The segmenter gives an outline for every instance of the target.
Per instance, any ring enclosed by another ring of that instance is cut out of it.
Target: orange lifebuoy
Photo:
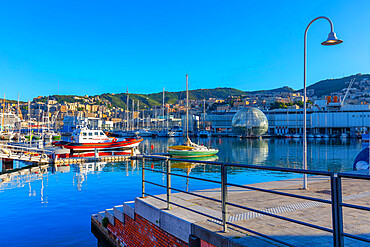
[[[117,142],[117,139],[115,138],[113,138],[113,142]]]

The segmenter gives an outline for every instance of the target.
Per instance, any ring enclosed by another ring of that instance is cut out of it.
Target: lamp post
[[[307,168],[307,135],[306,130],[307,128],[306,123],[307,125],[306,114],[306,54],[307,32],[309,28],[313,22],[319,19],[325,19],[330,23],[331,31],[328,36],[327,40],[321,43],[321,44],[326,46],[335,45],[342,43],[343,41],[337,38],[334,29],[332,21],[328,18],[324,16],[320,16],[312,20],[308,25],[305,31],[304,36],[304,103],[303,101],[304,107],[304,117],[303,122],[304,120],[303,129],[303,169],[306,170]],[[307,184],[307,174],[304,174],[303,179],[303,189],[308,189]]]

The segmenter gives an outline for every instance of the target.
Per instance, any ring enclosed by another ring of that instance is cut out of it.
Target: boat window
[[[95,132],[95,135],[98,136],[99,134],[99,132]]]
[[[87,136],[87,133],[85,132],[81,133],[84,135],[82,136]]]
[[[99,132],[101,133],[99,134],[103,136],[105,134],[103,132]]]
[[[88,135],[91,136],[92,136],[92,132],[89,132]]]

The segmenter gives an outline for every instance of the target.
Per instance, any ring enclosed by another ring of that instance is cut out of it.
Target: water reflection
[[[219,161],[259,165],[295,168],[299,169],[302,168],[303,150],[303,146],[302,139],[297,138],[289,139],[254,139],[224,138],[220,137],[218,138],[204,138],[194,139],[194,142],[219,149]],[[348,171],[352,170],[352,164],[355,157],[362,149],[361,143],[358,139],[342,138],[310,138],[308,141],[307,153],[308,152],[308,169],[327,171]],[[143,144],[140,148],[142,153],[165,153],[168,146],[182,143],[184,141],[180,138],[174,138],[170,139],[162,138],[149,138],[144,140]]]
[[[294,168],[302,169],[302,157],[303,147],[301,139],[265,139],[261,140],[255,139],[225,138],[210,138],[204,139],[195,139],[194,142],[219,149],[218,157],[203,157],[203,160],[217,160],[223,162],[270,166]],[[89,174],[96,174],[101,172],[105,169],[106,172],[125,171],[125,175],[129,176],[130,172],[136,170],[140,169],[141,164],[133,161],[123,163],[109,164],[102,162],[85,163],[77,165],[25,167],[31,163],[17,162],[13,162],[11,166],[4,162],[1,167],[6,174],[0,172],[0,191],[8,188],[21,187],[28,184],[29,188],[29,196],[35,196],[35,192],[30,185],[32,181],[43,179],[43,175],[49,173],[66,173],[73,172],[73,183],[80,191]],[[313,138],[308,140],[307,156],[309,169],[335,172],[344,171],[351,171],[353,162],[356,156],[362,149],[362,143],[357,140],[345,138],[341,139],[332,139],[326,138],[315,139]],[[180,138],[155,138],[157,139],[146,138],[140,147],[141,153],[166,153],[169,145],[181,144],[184,141]],[[182,170],[187,174],[194,173],[194,174],[207,173],[211,174],[219,172],[219,168],[211,165],[202,165],[198,169],[199,163],[173,162],[172,165],[173,169]],[[229,174],[235,174],[246,171],[239,168],[231,168]],[[159,162],[153,162],[151,166],[158,166],[163,171],[165,171],[164,165]],[[162,180],[165,181],[165,175],[162,174]],[[42,202],[45,198],[42,193]],[[16,168],[20,170],[12,172]]]
[[[189,191],[189,176],[193,168],[197,167],[198,166],[202,166],[203,168],[203,173],[207,172],[206,171],[205,166],[206,168],[206,164],[202,163],[196,163],[184,161],[171,161],[171,169],[179,170],[181,171],[185,171],[186,175],[187,175],[186,180],[186,191]],[[204,157],[195,157],[191,158],[192,160],[207,161],[216,161],[218,160],[218,156],[214,155],[216,156]],[[163,166],[162,166],[163,168],[165,167]]]
[[[82,187],[82,185],[87,178],[88,174],[92,173],[101,172],[104,167],[107,163],[108,162],[88,162],[86,163],[78,164],[76,168],[76,170],[74,178],[74,183],[76,180],[76,185],[79,191],[81,191]]]
[[[21,169],[15,172],[0,175],[0,209],[4,214],[0,223],[1,232],[0,243],[5,246],[24,246],[24,238],[30,246],[38,246],[47,244],[51,246],[61,243],[65,246],[92,246],[96,245],[96,239],[91,233],[90,218],[91,214],[114,205],[118,205],[125,201],[130,201],[141,194],[141,162],[137,162],[71,164],[66,166],[46,166]],[[229,138],[209,138],[207,139],[193,139],[194,142],[219,149],[218,161],[271,166],[302,168],[302,139],[272,139],[260,140]],[[310,169],[336,171],[347,171],[352,170],[353,161],[362,148],[361,142],[351,139],[342,139],[313,139],[308,141],[308,164]],[[206,182],[187,178],[186,175],[220,182],[220,165],[181,162],[172,162],[172,172],[186,177],[172,176],[171,181],[173,188],[190,191],[214,188],[219,188],[220,184]],[[251,184],[297,177],[301,175],[230,167],[227,169],[228,181],[237,184]],[[165,152],[169,145],[181,144],[184,140],[173,138],[174,139],[159,138],[153,139],[147,138],[140,147],[142,153]],[[166,185],[166,175],[162,173],[157,173],[145,170],[146,178],[151,181],[162,185]],[[165,172],[164,161],[146,161],[146,168]],[[146,184],[146,192],[155,195],[165,193],[165,188]],[[13,169],[25,167],[26,163],[13,163]],[[41,228],[35,227],[35,222],[45,227]]]

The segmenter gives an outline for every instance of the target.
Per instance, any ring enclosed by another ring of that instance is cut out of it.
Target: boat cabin
[[[73,132],[72,134],[71,141],[78,143],[96,143],[110,141],[110,140],[105,134],[102,130],[91,130],[86,127],[77,127]]]

